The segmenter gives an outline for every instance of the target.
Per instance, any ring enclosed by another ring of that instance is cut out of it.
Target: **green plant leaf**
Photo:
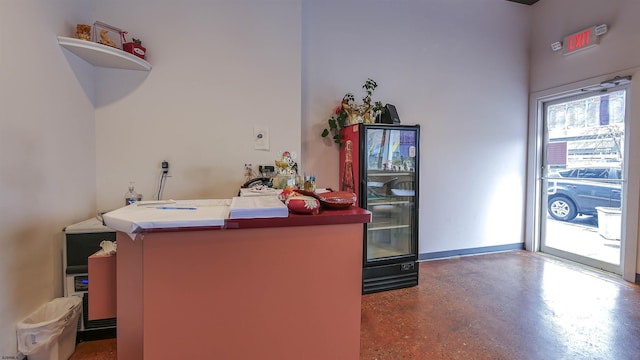
[[[375,81],[370,78],[364,83],[363,87],[366,91],[366,96],[362,98],[363,104],[359,105],[355,103],[355,96],[351,93],[346,93],[342,100],[342,104],[346,103],[358,112],[362,112],[363,108],[368,111],[372,112],[377,116],[377,111],[383,111],[385,110],[381,102],[377,101],[372,105],[372,96],[374,91],[378,85]],[[344,108],[340,108],[339,112],[329,117],[328,122],[328,129],[325,128],[322,134],[322,138],[331,135],[335,143],[342,145],[343,138],[339,131],[349,125],[349,117]]]

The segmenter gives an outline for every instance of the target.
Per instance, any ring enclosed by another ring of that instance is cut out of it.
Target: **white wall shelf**
[[[95,66],[113,68],[135,70],[150,71],[152,67],[150,63],[134,55],[112,47],[89,41],[66,37],[58,36],[58,41],[59,45],[67,49],[76,55]]]

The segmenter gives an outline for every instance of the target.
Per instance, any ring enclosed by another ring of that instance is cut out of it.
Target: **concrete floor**
[[[435,359],[494,360],[602,359],[635,360],[640,352],[640,287],[623,281],[619,278],[592,271],[553,258],[524,251],[498,253],[420,262],[420,283],[417,287],[364,295],[362,299],[361,360]],[[109,340],[80,343],[71,360],[95,359],[102,360],[116,359],[116,340]],[[270,359],[266,353],[264,359]]]

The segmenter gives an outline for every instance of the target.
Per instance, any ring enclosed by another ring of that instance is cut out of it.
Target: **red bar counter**
[[[290,215],[285,218],[255,219],[226,219],[221,227],[199,227],[147,230],[133,235],[118,231],[117,278],[118,360],[163,359],[342,359],[359,359],[362,267],[362,224],[371,221],[371,212],[354,207],[345,210],[326,210],[317,215]]]
[[[89,286],[91,292],[88,301],[88,320],[108,319],[117,317],[117,286],[116,282],[117,276],[117,263],[115,254],[106,254],[102,249],[88,257],[88,280],[89,284],[96,284],[96,286]]]

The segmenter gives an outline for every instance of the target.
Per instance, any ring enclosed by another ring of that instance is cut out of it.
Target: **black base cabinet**
[[[419,275],[417,262],[408,262],[404,263],[399,263],[380,266],[372,266],[363,268],[363,286],[362,293],[366,294],[395,289],[411,287],[418,285],[418,279]]]

